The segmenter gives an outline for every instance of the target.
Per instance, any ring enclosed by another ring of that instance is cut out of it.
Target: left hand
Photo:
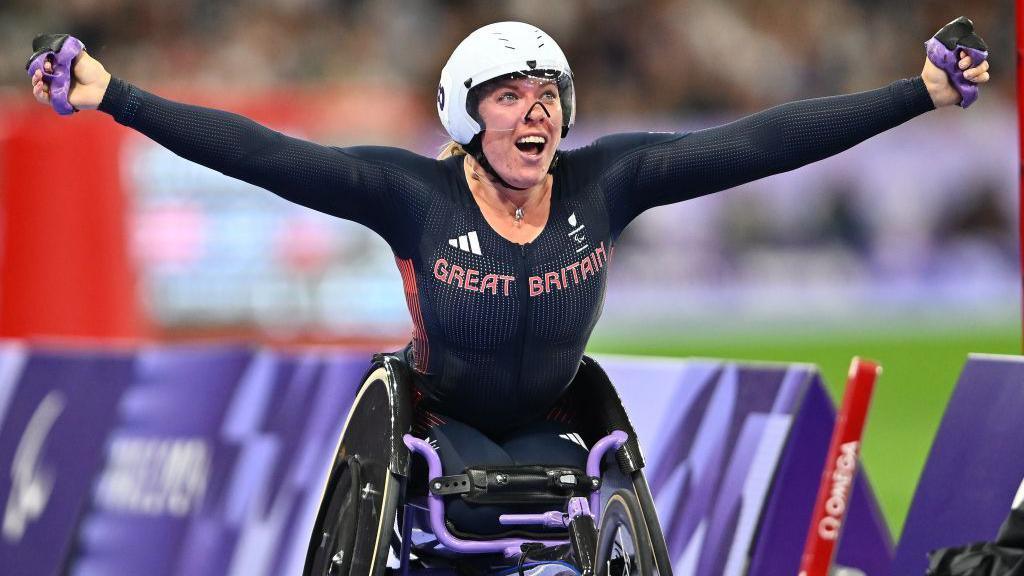
[[[953,86],[946,72],[936,66],[926,57],[924,67],[921,76],[936,108],[958,104],[961,100],[960,94]],[[964,70],[964,78],[976,84],[986,84],[990,79],[988,59],[980,64],[974,67],[969,56],[961,50],[959,55],[960,59],[958,64],[961,70]]]
[[[87,110],[96,109],[101,102],[111,79],[111,74],[107,72],[101,63],[90,56],[84,49],[75,60],[72,67],[72,79],[68,101],[77,110]],[[49,85],[43,81],[42,71],[37,70],[31,80],[34,98],[41,104],[50,105]],[[45,72],[52,73],[53,69],[52,63],[48,61],[44,63]]]

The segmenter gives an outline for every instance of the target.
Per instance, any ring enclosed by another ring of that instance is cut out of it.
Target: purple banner
[[[0,498],[3,516],[0,544],[0,566],[4,574],[56,575],[63,572],[72,539],[89,496],[91,482],[102,462],[103,445],[115,421],[117,404],[131,379],[134,357],[129,354],[85,352],[64,350],[60,352],[34,351],[25,359],[14,349],[7,349],[0,357],[0,371],[6,381],[0,384],[0,397],[9,392],[5,414],[0,412]]]
[[[178,563],[188,560],[180,554],[192,519],[203,514],[210,504],[222,498],[229,481],[228,473],[239,454],[234,447],[220,441],[219,432],[233,394],[253,355],[250,350],[213,347],[194,348],[148,349],[139,354],[134,382],[119,406],[119,425],[110,438],[104,467],[97,482],[90,509],[81,527],[71,574],[82,576],[147,573],[155,576],[176,574]]]
[[[776,471],[770,498],[766,503],[760,533],[752,553],[749,574],[791,576],[797,573],[835,420],[835,409],[816,373],[804,393]],[[867,574],[887,574],[892,560],[892,541],[883,517],[867,481],[865,471],[861,468],[854,483],[847,509],[842,538],[837,550],[835,562],[840,566],[856,568]]]
[[[1024,443],[1021,439],[1021,418],[1024,413],[1024,358],[1017,356],[972,355],[961,374],[940,426],[909,511],[894,563],[893,574],[923,574],[928,566],[926,553],[935,549],[994,539],[1001,523],[1007,516],[1015,496],[1024,484]]]
[[[370,357],[367,353],[313,352],[288,355],[242,347],[146,348],[134,356],[91,356],[68,352],[32,355],[26,362],[16,347],[0,348],[0,463],[13,463],[0,481],[14,512],[12,526],[25,526],[19,538],[0,547],[0,565],[17,567],[16,573],[106,576],[143,573],[156,576],[270,575],[299,573],[337,438]],[[649,456],[647,471],[678,575],[794,574],[835,414],[813,366],[746,366],[719,362],[607,358],[600,360],[619,390]],[[889,567],[889,539],[865,481],[857,482],[839,561],[874,574]],[[34,494],[45,487],[48,499],[41,513]],[[17,485],[19,469],[30,482]]]
[[[796,574],[835,416],[817,372],[809,365],[741,365],[709,361],[655,361],[636,359],[605,359],[601,361],[623,397],[648,454],[647,475],[656,499],[675,573],[695,576]],[[887,572],[893,553],[888,531],[863,474],[855,484],[846,527],[836,560],[874,575]]]
[[[94,495],[93,506],[82,527],[72,574],[90,576],[143,573],[154,575],[202,575],[299,573],[324,479],[343,420],[368,361],[367,354],[281,356],[268,351],[202,348],[146,351],[141,357],[137,380],[121,407],[122,424],[112,437],[106,464]]]

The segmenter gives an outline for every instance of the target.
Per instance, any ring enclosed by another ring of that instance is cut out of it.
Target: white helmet
[[[437,108],[441,122],[451,137],[460,144],[467,144],[483,129],[477,119],[476,110],[468,110],[467,103],[472,89],[490,80],[511,74],[537,75],[543,72],[545,78],[557,79],[563,115],[563,138],[575,121],[575,99],[572,84],[572,73],[564,54],[552,38],[534,26],[519,22],[501,22],[485,26],[473,32],[458,45],[442,71],[437,96]]]

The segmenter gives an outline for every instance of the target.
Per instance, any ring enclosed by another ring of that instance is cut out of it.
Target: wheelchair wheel
[[[303,576],[382,576],[386,574],[389,555],[396,540],[393,535],[400,498],[408,465],[408,452],[399,438],[408,428],[408,402],[401,384],[401,374],[396,372],[390,359],[386,358],[371,367],[351,407],[335,451],[335,460],[327,480],[307,550]]]
[[[631,492],[624,490],[616,490],[610,497],[601,515],[596,558],[596,576],[646,576],[656,573],[652,547],[637,498]]]
[[[358,458],[350,457],[334,472],[330,488],[331,500],[327,505],[323,524],[318,524],[321,532],[319,546],[316,550],[309,550],[311,563],[305,572],[311,576],[348,576],[351,571],[360,501],[359,492],[361,467]]]

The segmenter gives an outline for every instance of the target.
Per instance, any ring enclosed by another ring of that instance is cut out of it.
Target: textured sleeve
[[[112,115],[116,121],[138,131],[181,157],[268,190],[292,202],[367,226],[382,236],[399,252],[413,240],[421,225],[418,218],[425,210],[430,196],[428,183],[431,172],[438,170],[436,161],[400,149],[380,147],[335,148],[287,136],[236,114],[166,100],[113,77],[98,109]]]
[[[778,106],[724,125],[687,134],[663,135],[655,141],[632,148],[610,163],[602,178],[614,228],[620,230],[634,218],[648,208],[690,199],[729,188],[767,176],[791,170],[841,152],[869,138],[935,108],[921,78],[896,81],[883,88],[855,94],[798,101]]]

